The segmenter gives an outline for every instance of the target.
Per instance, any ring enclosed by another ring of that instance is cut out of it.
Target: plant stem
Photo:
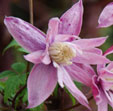
[[[71,106],[60,111],[68,111],[72,109],[81,105],[79,102],[78,104]],[[92,98],[93,100],[93,96],[92,96],[88,99],[89,102]]]
[[[17,92],[12,101],[12,107],[15,108],[15,105],[16,99],[21,92],[25,89],[27,85],[26,84]]]
[[[33,24],[33,0],[29,0],[29,5],[30,17],[30,23]]]

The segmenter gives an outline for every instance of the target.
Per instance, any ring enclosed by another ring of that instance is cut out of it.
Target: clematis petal
[[[108,111],[108,102],[104,94],[102,93],[104,92],[101,92],[101,97],[102,99],[101,103],[97,104],[98,106],[98,111]]]
[[[104,56],[106,56],[112,53],[113,53],[113,46],[112,46],[106,50],[104,54]],[[101,65],[97,65],[97,71],[99,75],[102,73],[100,72],[103,67],[104,69],[106,64],[99,64]],[[112,63],[111,61],[107,67],[107,69],[110,69],[112,67]]]
[[[50,65],[38,64],[40,65],[35,65],[32,70],[28,78],[27,84],[28,92],[28,100],[29,104],[27,108],[31,108],[35,107],[39,105],[47,99],[52,93],[57,83],[57,79],[56,68],[53,67],[51,63]]]
[[[64,74],[63,80],[65,85],[70,92],[81,104],[85,106],[89,109],[91,108],[88,106],[88,102],[87,99],[81,91],[76,87],[71,78],[65,69],[62,67],[62,72],[60,72]]]
[[[112,62],[108,64],[106,68],[109,70],[113,71],[113,62]]]
[[[73,42],[81,48],[84,49],[88,49],[100,46],[101,45],[106,41],[107,37],[98,37],[100,38],[87,39],[80,39]]]
[[[103,80],[107,81],[109,84],[109,82],[113,84],[113,72],[107,69],[108,68],[104,68],[100,70],[101,75],[99,75],[99,79],[100,78]]]
[[[48,43],[52,43],[54,41],[55,37],[58,33],[58,29],[60,22],[59,18],[53,18],[51,19],[50,19],[48,27],[47,35],[46,42]]]
[[[105,7],[100,15],[98,22],[99,23],[98,27],[100,28],[104,27],[108,27],[112,25],[113,25],[113,2],[110,3]]]
[[[36,51],[24,56],[24,57],[26,60],[31,62],[35,64],[41,63],[42,58],[43,60],[44,55],[44,51],[43,50],[39,50],[37,51]]]
[[[97,104],[101,103],[102,101],[102,100],[99,87],[98,86],[99,81],[96,79],[98,79],[96,75],[95,74],[92,78],[92,90],[94,98],[95,99]]]
[[[18,18],[14,17],[6,17],[4,21],[5,24],[8,29],[8,30],[10,33],[19,44],[28,51],[31,52],[39,50],[45,49],[45,34],[38,29],[32,25]]]
[[[113,53],[113,46],[112,46],[105,51],[104,56],[106,56]]]
[[[102,85],[103,89],[108,101],[109,101],[109,103],[113,108],[113,89],[112,91],[113,87],[113,72],[110,71],[105,68],[104,67],[101,71],[101,75],[100,73],[99,77],[101,80]]]
[[[82,23],[83,11],[83,7],[82,0],[79,1],[79,2],[74,5],[62,15],[60,19],[61,21],[60,28],[59,29],[59,33],[62,34],[66,34],[77,35],[78,36],[81,30]]]
[[[92,48],[90,49],[84,49],[85,52],[88,52],[93,53],[98,55],[102,55],[102,50],[98,48]]]
[[[98,106],[98,111],[107,111],[108,108],[107,103],[108,105],[108,101],[106,97],[106,96],[103,91],[99,85],[99,83],[98,79],[96,75],[94,75],[92,79],[92,84],[93,82],[92,87],[93,94],[95,101],[96,99],[96,103]]]
[[[74,80],[75,80],[84,84],[87,86],[91,86],[92,82],[92,79],[91,79],[94,74],[95,76],[95,73],[91,66],[85,64],[81,64],[73,63],[73,64],[69,66],[65,66],[66,71],[68,72],[73,79]]]
[[[97,67],[97,72],[99,76],[101,73],[101,69],[105,68],[105,65],[107,64],[98,64]]]
[[[107,90],[109,91],[105,91],[106,96],[108,100],[108,102],[113,108],[113,94],[112,90]]]
[[[63,78],[65,76],[62,72],[62,68],[58,67],[58,69],[56,70],[58,70],[57,74],[58,78],[58,82],[61,87],[63,88],[64,87]]]
[[[46,65],[51,63],[51,61],[48,50],[48,47],[46,45],[46,50],[44,54],[44,56],[42,60],[42,63],[46,64]]]
[[[56,34],[55,41],[56,42],[70,41],[69,42],[76,40],[74,39],[81,39],[77,36],[73,35],[59,34],[57,36]]]
[[[87,52],[84,51],[83,54],[80,55],[75,57],[73,60],[74,62],[88,64],[101,64],[108,63],[111,61],[104,56],[100,55],[98,55],[93,53]]]

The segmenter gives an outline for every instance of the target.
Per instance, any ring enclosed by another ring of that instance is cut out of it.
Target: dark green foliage
[[[4,101],[7,102],[8,102],[8,98],[13,98],[20,87],[26,84],[26,73],[25,75],[26,65],[23,63],[15,63],[11,65],[12,70],[8,70],[0,73],[0,79],[6,78],[6,81],[4,82],[0,82],[0,91],[3,91],[4,93]]]
[[[16,74],[15,73],[15,72],[8,70],[1,72],[0,75],[0,79],[5,78],[3,77],[8,77]]]
[[[12,65],[11,66],[13,70],[21,74],[25,71],[26,67],[27,66],[23,63],[18,63],[20,62],[16,63],[15,63]]]
[[[7,102],[8,98],[13,97],[15,94],[17,90],[18,88],[19,90],[19,86],[24,85],[26,80],[26,76],[24,75],[17,75],[9,77],[7,81],[6,82],[4,92],[4,101]]]

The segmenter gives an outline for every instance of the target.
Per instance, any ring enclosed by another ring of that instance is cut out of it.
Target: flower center
[[[71,59],[72,61],[72,58],[76,56],[76,52],[69,46],[70,45],[66,43],[56,42],[57,43],[53,43],[49,48],[49,53],[52,60],[59,64],[65,64],[63,65],[67,64],[65,65],[69,64],[72,64]]]

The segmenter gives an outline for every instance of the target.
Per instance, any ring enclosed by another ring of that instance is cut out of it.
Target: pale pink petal
[[[73,35],[59,34],[57,36],[56,34],[55,41],[55,42],[59,42],[68,41],[70,42],[76,39],[81,39],[77,36]]]
[[[62,72],[60,72],[64,74],[63,80],[65,85],[69,91],[81,104],[85,106],[89,109],[91,108],[89,107],[87,99],[81,91],[76,87],[71,78],[65,69],[62,67]]]
[[[97,67],[97,72],[99,76],[101,74],[101,70],[103,67],[104,69],[106,64],[98,64]]]
[[[101,45],[106,41],[107,37],[98,37],[100,38],[87,39],[80,39],[73,42],[81,48],[84,49],[88,49],[100,46]]]
[[[45,55],[42,60],[42,63],[46,64],[46,65],[51,63],[51,59],[50,58],[48,50],[46,53],[45,51],[45,54],[43,55]]]
[[[73,60],[74,62],[88,64],[100,64],[109,63],[110,62],[109,59],[108,60],[105,56],[94,54],[95,53],[85,52],[84,50],[83,54],[80,55],[75,57]]]
[[[44,55],[44,51],[43,50],[39,50],[37,51],[36,51],[24,56],[24,57],[26,60],[31,62],[35,64],[41,63],[42,58],[43,60]]]
[[[100,73],[99,77],[101,80],[102,87],[106,96],[108,100],[110,105],[113,107],[113,88],[112,90],[113,86],[113,72],[111,72],[105,68],[104,67],[101,71],[101,75]]]
[[[19,44],[28,51],[31,52],[39,50],[45,49],[45,34],[38,29],[32,25],[18,18],[14,17],[6,17],[4,21],[5,24],[8,29],[8,30],[10,33]]]
[[[57,70],[58,81],[59,85],[63,88],[64,86],[63,79],[65,75],[64,74],[63,72],[62,74],[62,68],[60,67],[58,67]]]
[[[56,72],[57,73],[55,68],[50,64],[51,65],[38,64],[40,65],[35,65],[32,70],[28,78],[27,84],[28,92],[28,101],[29,103],[28,108],[32,108],[37,106],[39,105],[47,99],[52,93],[57,83],[57,76]]]
[[[106,68],[109,70],[112,70],[113,72],[113,62],[112,62],[108,64]]]
[[[100,72],[102,74],[99,75],[99,79],[101,79],[103,87],[103,88],[107,90],[112,87],[113,83],[113,72],[110,71],[105,68],[101,69]]]
[[[112,46],[105,51],[104,56],[106,56],[113,53],[113,46]]]
[[[98,86],[99,83],[98,78],[95,74],[92,78],[92,90],[94,98],[96,101],[96,103],[97,105],[101,103],[102,101],[101,95],[100,86]]]
[[[98,111],[107,111],[108,107],[107,108],[108,101],[104,92],[102,89],[102,88],[98,79],[96,75],[94,77],[93,75],[92,81],[93,85],[92,83],[92,89],[94,98],[96,101],[97,106],[98,104]]]
[[[110,3],[105,7],[100,15],[98,22],[99,23],[98,27],[100,28],[103,27],[108,27],[112,25],[113,25],[113,2]]]
[[[108,102],[113,108],[113,90],[106,90],[104,91],[108,100]]]
[[[60,19],[61,21],[59,32],[61,34],[68,34],[75,35],[79,35],[79,34],[81,30],[82,23],[83,11],[83,7],[82,0],[79,1],[79,2],[74,5],[62,15]]]
[[[109,103],[113,107],[113,90],[110,89],[107,90],[107,89],[104,89],[104,92],[107,99]],[[108,86],[109,86],[109,83]],[[112,83],[113,84],[113,83]],[[113,86],[113,85],[112,86]]]
[[[54,18],[50,19],[48,26],[47,37],[46,39],[47,43],[52,43],[54,41],[55,37],[58,33],[58,29],[60,22],[61,21],[57,18]]]
[[[80,64],[74,63],[73,64],[69,66],[65,66],[66,71],[68,72],[73,79],[74,80],[75,80],[84,84],[87,86],[91,86],[92,82],[92,76],[96,74],[95,73],[92,67],[88,65],[84,64]]]
[[[89,49],[84,49],[85,52],[88,52],[100,55],[102,55],[102,50],[98,48],[93,48]]]
[[[98,111],[108,111],[108,102],[105,96],[101,90],[101,96],[102,100],[101,103],[97,104],[98,106]]]

